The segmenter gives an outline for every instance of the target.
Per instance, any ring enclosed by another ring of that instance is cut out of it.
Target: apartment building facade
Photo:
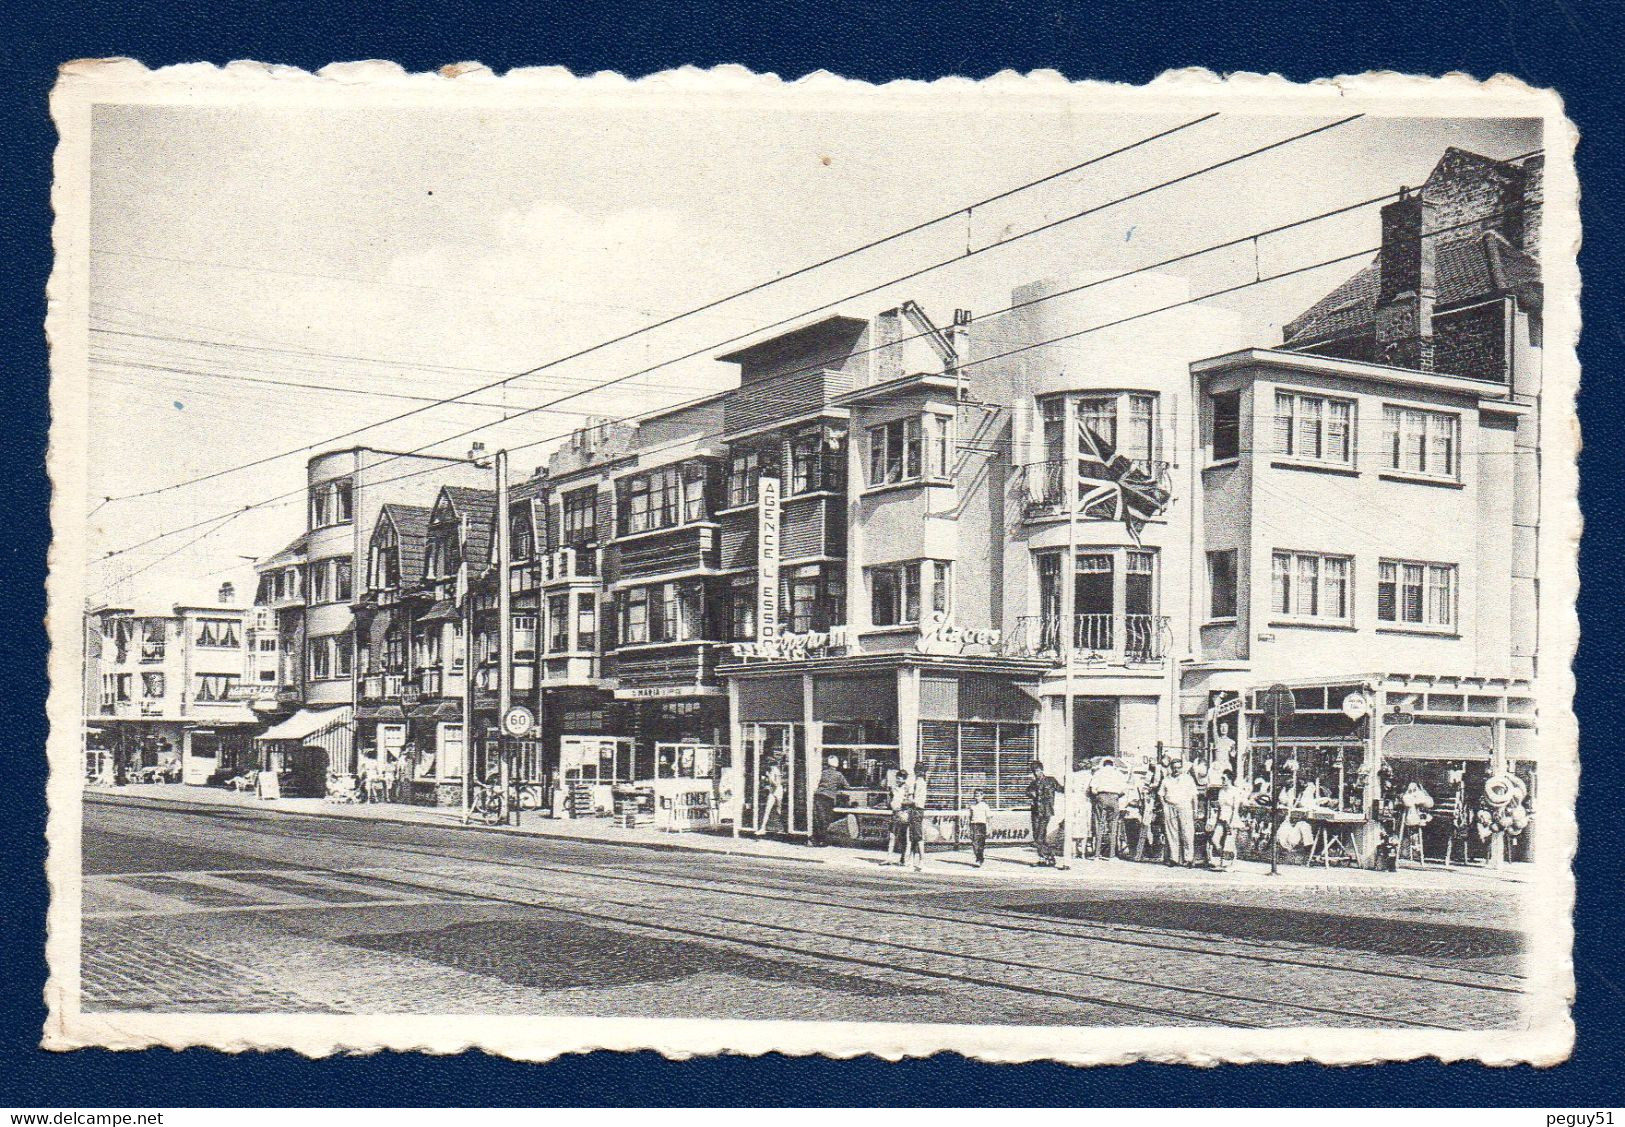
[[[143,778],[203,785],[252,767],[251,735],[258,729],[258,718],[242,703],[236,690],[243,684],[247,654],[244,642],[245,609],[226,583],[217,602],[206,605],[132,603],[95,607],[86,613],[86,634],[95,644],[87,649],[87,683],[95,687],[96,697],[87,709],[86,776],[93,781],[128,782]]]
[[[355,771],[354,708],[359,696],[356,636],[352,603],[367,564],[371,535],[385,504],[408,502],[440,483],[477,483],[489,474],[465,459],[357,447],[321,453],[308,460],[306,528],[290,545],[256,564],[258,583],[255,606],[267,609],[274,621],[256,628],[256,643],[276,634],[276,682],[258,680],[244,691],[275,725],[267,734],[269,744],[285,743],[294,752],[320,729],[327,770]],[[269,648],[256,656],[269,665]]]

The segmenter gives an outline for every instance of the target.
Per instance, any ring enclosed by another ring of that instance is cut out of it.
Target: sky
[[[515,476],[526,477],[555,441],[590,415],[624,417],[732,386],[738,369],[711,359],[774,322],[812,320],[814,308],[948,258],[958,261],[835,307],[865,317],[912,297],[942,324],[956,307],[986,314],[1009,304],[1011,289],[1038,278],[1109,275],[1421,182],[1449,144],[1499,159],[1539,147],[1538,122],[1367,117],[1012,242],[1021,233],[1338,118],[1226,114],[896,241],[477,395],[332,442],[336,436],[519,373],[1181,124],[1199,115],[1035,113],[1030,106],[960,115],[878,108],[815,113],[788,100],[773,107],[717,104],[702,112],[635,103],[608,109],[281,109],[97,106],[92,131],[89,592],[94,600],[209,590],[226,578],[252,590],[251,558],[273,553],[303,530],[303,496],[106,558],[106,553],[303,488],[305,459],[333,445],[464,454],[472,441],[514,449]],[[1363,257],[1205,302],[1235,315],[1236,347],[1279,345],[1282,325],[1360,267]],[[1266,275],[1376,245],[1376,206],[1260,240],[1256,265]],[[1251,244],[1166,269],[1196,295],[1251,279],[1256,268]],[[169,486],[264,458],[264,463],[177,489]]]

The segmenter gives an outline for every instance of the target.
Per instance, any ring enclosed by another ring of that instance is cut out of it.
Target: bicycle
[[[489,825],[501,824],[505,818],[504,805],[502,799],[502,789],[498,786],[486,784],[475,784],[471,797],[471,804],[466,816],[466,821],[477,821]]]

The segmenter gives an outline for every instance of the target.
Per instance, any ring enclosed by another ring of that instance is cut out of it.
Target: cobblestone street
[[[1522,1022],[1523,973],[1516,884],[1424,887],[1239,885],[1220,876],[1170,887],[1123,879],[1094,866],[1065,881],[1017,875],[994,884],[931,865],[923,875],[874,865],[874,870],[484,833],[363,819],[287,817],[255,809],[87,798],[84,841],[83,1008],[88,1011],[574,1014],[1090,1025],[1375,1026],[1518,1028]]]

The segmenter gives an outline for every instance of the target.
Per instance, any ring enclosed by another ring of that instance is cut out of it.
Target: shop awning
[[[303,709],[256,737],[259,741],[301,740],[338,725],[348,723],[353,719],[354,711],[350,705],[322,710]]]
[[[1382,752],[1384,758],[1414,760],[1459,760],[1487,762],[1491,757],[1494,730],[1487,724],[1417,723],[1393,727],[1383,739]]]
[[[435,602],[417,621],[424,623],[440,622],[457,620],[460,616],[454,603],[451,599],[442,599]]]
[[[406,718],[405,710],[398,704],[387,703],[382,705],[370,706],[365,705],[357,707],[356,716],[357,720],[366,720],[386,722],[404,722]]]
[[[421,705],[411,710],[410,717],[416,720],[424,720],[440,722],[455,722],[461,720],[461,707],[457,702],[443,701],[435,703]]]

